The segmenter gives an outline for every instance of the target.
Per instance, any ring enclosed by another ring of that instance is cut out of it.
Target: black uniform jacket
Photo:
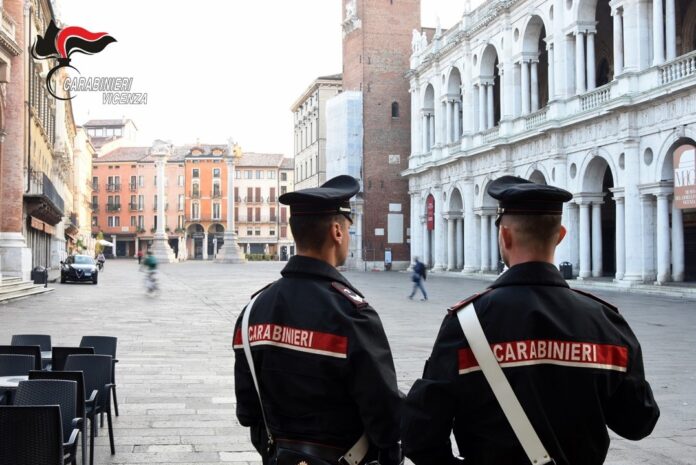
[[[511,267],[487,291],[454,306],[444,320],[423,375],[412,387],[405,403],[402,428],[404,453],[417,464],[443,464],[452,459],[450,434],[453,429],[460,454],[468,464],[502,465],[525,464],[529,462],[484,377],[466,341],[456,313],[472,300],[484,331],[494,353],[544,446],[558,465],[593,465],[603,463],[609,446],[608,427],[625,438],[637,440],[649,435],[660,416],[649,383],[645,379],[640,345],[627,323],[614,307],[588,294],[571,290],[556,268],[548,263],[530,262]]]
[[[250,342],[267,418],[274,437],[326,444],[348,450],[364,432],[377,448],[393,448],[399,442],[400,412],[401,404],[391,351],[379,317],[362,296],[337,270],[326,262],[303,256],[293,256],[282,271],[282,278],[266,288],[256,300],[250,319]],[[235,387],[237,403],[237,417],[242,425],[252,427],[252,441],[255,429],[263,429],[258,399],[243,350],[241,335],[242,312],[236,324],[234,338],[235,360]]]

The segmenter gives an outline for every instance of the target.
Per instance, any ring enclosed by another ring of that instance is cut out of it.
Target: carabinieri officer
[[[236,324],[234,338],[235,360],[235,386],[238,422],[251,429],[252,443],[261,454],[265,463],[356,464],[378,459],[381,465],[392,465],[402,463],[399,435],[401,402],[390,348],[379,317],[362,295],[336,268],[344,263],[349,251],[351,215],[349,199],[359,191],[359,184],[353,177],[342,175],[328,181],[320,187],[283,194],[278,200],[291,208],[290,226],[297,246],[297,255],[291,258],[281,273],[282,277],[260,291],[249,317],[249,343],[273,446],[269,449],[260,403],[243,349],[241,329],[242,314]]]
[[[505,176],[490,183],[488,194],[499,200],[498,217],[500,253],[509,269],[487,289],[451,307],[443,322],[422,378],[416,381],[408,395],[404,409],[402,435],[404,452],[416,465],[460,463],[453,455],[449,437],[453,429],[460,454],[467,463],[478,465],[505,465],[530,463],[483,374],[462,330],[457,313],[472,303],[494,356],[504,373],[538,437],[551,458],[559,465],[598,465],[604,462],[609,446],[607,427],[626,439],[637,440],[651,434],[659,416],[659,410],[644,374],[640,343],[616,307],[594,296],[570,288],[554,265],[554,251],[567,232],[561,224],[562,204],[573,198],[569,192],[552,186],[538,185],[517,177]]]

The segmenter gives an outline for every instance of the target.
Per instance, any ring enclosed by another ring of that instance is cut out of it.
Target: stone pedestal
[[[172,263],[176,261],[176,258],[173,249],[169,246],[168,238],[166,234],[157,233],[154,235],[153,242],[151,248],[153,254],[159,263]]]
[[[215,259],[215,263],[230,263],[234,264],[245,263],[245,258],[243,253],[236,241],[236,238],[233,232],[227,231],[224,234],[224,242]]]

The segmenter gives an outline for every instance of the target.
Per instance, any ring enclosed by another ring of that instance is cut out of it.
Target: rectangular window
[[[185,219],[183,215],[179,215],[178,218],[178,228],[183,230],[184,226]]]
[[[275,230],[274,229],[270,229],[269,231],[269,235],[273,237],[276,235],[275,232]]]
[[[245,173],[245,179],[252,179],[253,177],[253,172],[250,170],[246,170]]]
[[[267,173],[267,178],[270,179],[275,179],[275,171],[269,170]]]
[[[136,216],[131,216],[130,219],[130,226],[135,227],[137,224],[137,220]]]
[[[252,236],[253,234],[253,230],[249,228],[247,230],[247,236]]]
[[[282,223],[286,223],[287,221],[287,211],[285,207],[282,207],[281,210],[281,221]]]
[[[193,185],[192,183],[192,197],[197,198],[200,196],[200,188],[198,183],[194,183]]]
[[[214,168],[213,171],[213,177],[216,178],[220,178],[220,168]]]
[[[179,175],[178,178],[178,186],[180,187],[184,187],[185,183],[185,179],[184,175]]]
[[[201,171],[197,168],[194,168],[192,171],[192,178],[199,178],[199,171]]]
[[[251,222],[253,218],[253,208],[249,207],[247,209],[247,219],[246,217],[247,222]]]
[[[158,196],[156,193],[154,196],[154,210],[157,211],[158,207]]]
[[[139,211],[143,211],[144,207],[144,195],[139,195],[138,198],[138,209]]]
[[[138,217],[138,227],[142,229],[144,229],[144,216],[140,215]]]
[[[196,201],[196,203],[192,203],[192,218],[196,220],[200,219],[200,210],[199,205]]]
[[[214,203],[213,206],[213,219],[218,220],[220,219],[220,204],[218,203]]]
[[[97,207],[99,202],[98,201],[98,196],[92,196],[92,208],[96,208]]]
[[[281,195],[286,193],[287,191],[287,186],[281,186],[280,191]]]
[[[154,178],[154,185],[156,188],[157,184],[157,175],[155,175]]]
[[[261,189],[262,188],[258,187],[256,188],[255,189],[255,201],[258,202],[262,202],[263,200],[261,194]]]
[[[276,191],[275,187],[271,187],[270,190],[270,195],[269,202],[271,203],[275,203],[276,201]]]
[[[270,210],[270,220],[271,222],[275,222],[276,220],[276,211],[275,207],[271,207]]]
[[[108,227],[113,227],[114,221],[114,217],[112,216],[108,216]]]
[[[114,203],[113,199],[113,195],[112,197],[111,195],[107,197],[107,205],[108,207],[112,207]]]
[[[235,172],[235,177],[236,179],[240,179],[242,178],[242,174],[241,171],[237,170]]]
[[[145,177],[144,175],[140,175],[139,177],[138,175],[138,183],[139,187],[144,187],[145,183]]]
[[[256,222],[260,222],[261,220],[261,208],[259,207],[258,206],[255,210],[255,220]]]
[[[119,227],[120,225],[120,218],[121,217],[118,216],[114,217],[114,223],[115,227]]]
[[[179,194],[178,199],[178,211],[183,211],[184,209],[185,201],[185,197],[183,194]]]
[[[156,231],[157,229],[158,223],[157,219],[157,215],[156,217],[155,215],[153,223],[153,227]]]
[[[221,192],[220,183],[217,183],[217,182],[213,184],[213,197],[216,198],[221,197]]]
[[[281,226],[280,229],[280,234],[281,238],[286,238],[287,236],[287,226]]]
[[[263,179],[263,171],[261,170],[257,170],[256,173],[256,179]]]
[[[249,203],[254,202],[253,195],[253,188],[249,187],[247,189],[247,196],[246,200],[248,204]]]
[[[235,202],[239,202],[242,200],[239,197],[239,189],[240,188],[236,187],[234,189],[234,200]]]
[[[92,179],[92,186],[94,190],[98,190],[99,180],[100,179],[96,176],[95,175]]]
[[[129,208],[130,210],[134,210],[137,209],[137,199],[136,195],[131,195],[130,198],[130,203]]]
[[[239,211],[238,207],[235,207],[234,210],[234,221],[237,222],[239,221]]]
[[[92,218],[92,226],[98,226],[98,217],[94,216]]]
[[[255,237],[256,236],[260,236],[261,234],[261,230],[258,228],[256,228],[254,232]]]
[[[137,186],[137,177],[134,175],[130,177],[130,186],[131,190],[134,190]]]
[[[280,180],[283,181],[287,181],[287,174],[286,172],[282,172],[280,175]]]

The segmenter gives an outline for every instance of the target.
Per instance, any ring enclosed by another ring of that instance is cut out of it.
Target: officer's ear
[[[339,244],[343,241],[344,234],[342,225],[340,220],[332,220],[330,230],[331,237],[333,241]]]
[[[562,225],[561,224],[559,231],[558,239],[556,243],[556,245],[559,245],[564,238],[566,236],[567,232],[566,228]]]

